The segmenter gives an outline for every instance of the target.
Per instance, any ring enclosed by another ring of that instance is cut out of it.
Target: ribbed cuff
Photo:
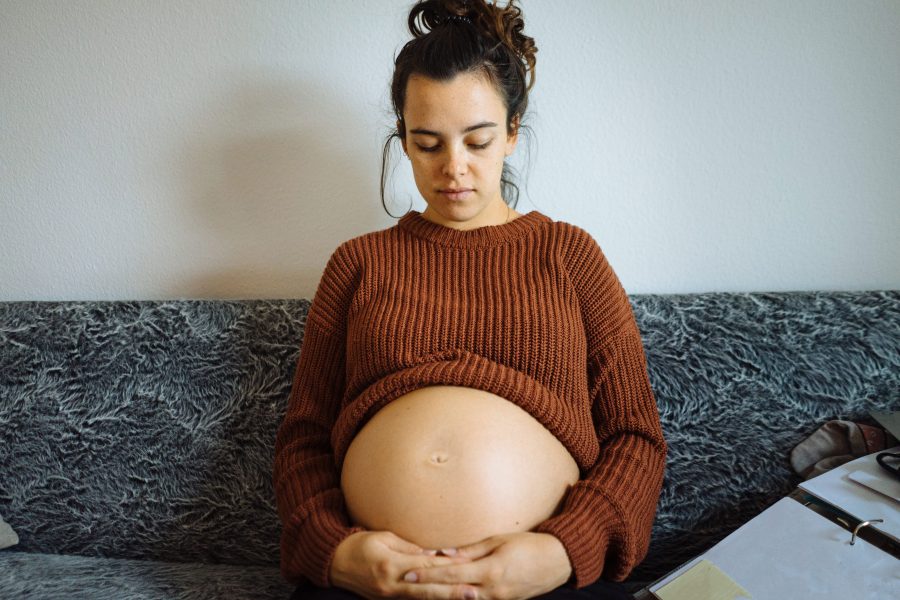
[[[595,582],[601,576],[612,532],[623,528],[622,518],[607,499],[596,491],[581,484],[576,484],[571,489],[565,503],[563,512],[544,521],[531,531],[551,534],[558,538],[565,548],[572,566],[574,580],[567,585],[579,589]]]
[[[329,575],[335,552],[340,543],[350,535],[357,532],[366,531],[364,527],[346,525],[344,517],[340,511],[322,509],[310,513],[305,521],[292,531],[283,530],[281,541],[281,571],[284,578],[293,583],[302,583],[300,577],[304,577],[318,587],[332,587]]]

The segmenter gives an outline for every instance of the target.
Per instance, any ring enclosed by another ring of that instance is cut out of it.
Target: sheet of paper
[[[880,410],[870,410],[869,413],[874,418],[889,432],[900,441],[900,410],[888,410],[884,411]]]
[[[714,564],[708,560],[703,559],[686,570],[682,575],[660,588],[654,593],[662,600],[735,600],[739,598],[751,598],[750,594]]]
[[[664,586],[686,572],[701,560],[708,560],[757,600],[814,599],[842,599],[877,600],[897,597],[900,589],[900,560],[859,538],[854,546],[849,545],[851,533],[792,498],[783,498],[702,554],[649,588],[654,595]]]
[[[892,476],[878,464],[875,457],[877,452],[855,459],[799,484],[800,488],[839,508],[859,520],[883,519],[883,523],[873,523],[869,526],[887,535],[900,543],[900,503],[893,502],[882,494],[849,478],[849,473],[861,471],[876,478],[887,479]],[[900,452],[900,445],[885,451],[894,453]]]
[[[900,502],[900,480],[892,478],[876,477],[866,471],[860,470],[849,472],[848,477],[854,481],[884,495],[895,502]]]

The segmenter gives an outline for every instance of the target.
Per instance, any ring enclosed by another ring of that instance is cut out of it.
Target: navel
[[[444,452],[435,452],[431,454],[430,460],[431,464],[440,465],[447,463],[449,459],[449,455]]]

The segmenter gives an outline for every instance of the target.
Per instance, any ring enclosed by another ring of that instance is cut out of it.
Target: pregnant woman
[[[293,598],[418,598],[425,599],[630,598],[621,583],[646,555],[662,483],[667,449],[647,371],[643,346],[627,295],[596,241],[584,229],[535,211],[522,214],[513,210],[518,190],[510,181],[505,159],[512,154],[534,80],[536,44],[524,34],[521,10],[483,2],[426,0],[414,5],[407,21],[414,36],[397,56],[391,90],[398,137],[427,209],[407,212],[394,226],[342,242],[329,259],[310,306],[287,409],[275,439],[274,486],[282,525],[281,570],[286,580],[298,584]]]

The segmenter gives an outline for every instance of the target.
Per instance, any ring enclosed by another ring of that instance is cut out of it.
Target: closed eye
[[[432,147],[427,147],[416,144],[419,149],[425,152],[435,152],[441,145],[430,146]],[[470,146],[475,149],[480,150],[487,148],[491,142],[488,142],[483,144],[471,144]]]

